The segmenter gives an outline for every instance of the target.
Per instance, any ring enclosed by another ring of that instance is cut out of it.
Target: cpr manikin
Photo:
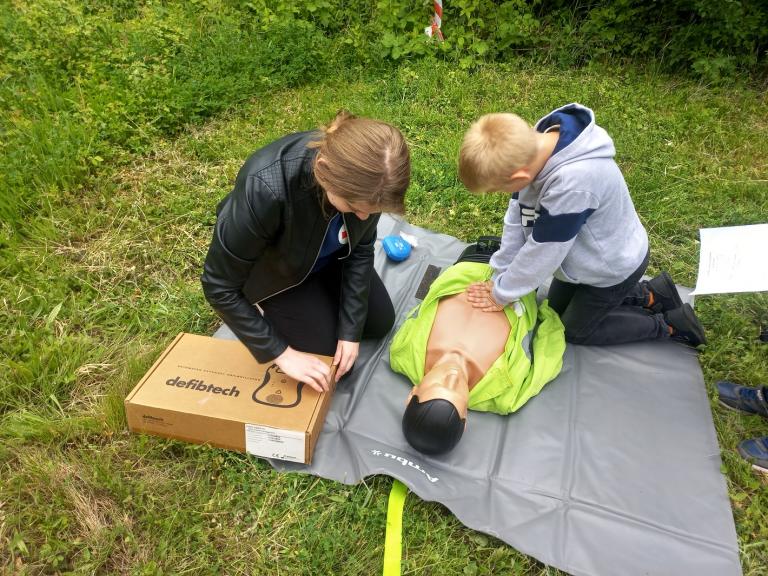
[[[466,291],[440,299],[427,345],[425,375],[420,384],[411,390],[403,419],[403,430],[410,444],[425,454],[436,454],[451,450],[459,441],[465,429],[469,392],[502,354],[510,332],[510,324],[504,312],[484,312],[472,306],[466,296]]]
[[[472,283],[489,281],[493,271],[487,263],[490,253],[478,254],[474,244],[463,254],[458,263],[446,269],[434,281],[422,302],[411,311],[393,339],[390,349],[390,364],[394,371],[406,375],[413,385],[403,417],[403,431],[408,443],[424,454],[439,454],[449,451],[457,445],[465,430],[468,409],[508,414],[518,409],[560,372],[565,344],[562,323],[545,302],[538,306],[534,292],[525,296],[516,304],[494,312],[485,312],[472,306],[467,297],[466,288]]]

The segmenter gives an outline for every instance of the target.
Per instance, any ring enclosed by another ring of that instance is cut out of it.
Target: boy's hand
[[[504,305],[496,302],[492,294],[492,289],[493,283],[490,281],[473,283],[469,285],[466,291],[467,295],[467,300],[471,303],[474,308],[478,308],[485,312],[496,312],[504,309]]]

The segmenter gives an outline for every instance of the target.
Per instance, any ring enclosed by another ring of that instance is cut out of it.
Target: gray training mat
[[[411,448],[403,436],[400,422],[411,383],[388,367],[389,341],[363,343],[354,372],[338,386],[311,466],[271,461],[278,471],[300,471],[351,484],[378,473],[398,478],[423,500],[442,502],[464,525],[499,538],[520,551],[574,575],[609,576],[729,576],[741,574],[736,535],[703,378],[695,351],[670,341],[605,347],[567,346],[562,373],[517,413],[507,416],[469,412],[467,429],[457,448],[446,456],[426,457]],[[375,265],[394,301],[398,326],[415,304],[418,287],[429,266],[447,267],[455,261],[465,244],[451,237],[421,229],[390,217],[381,217],[379,237],[404,231],[417,237],[419,245],[402,264],[388,261],[379,245]],[[223,327],[215,335],[232,338],[233,334]]]

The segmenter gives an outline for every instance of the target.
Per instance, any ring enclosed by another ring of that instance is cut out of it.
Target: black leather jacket
[[[307,147],[308,143],[320,137],[319,132],[303,132],[284,137],[254,152],[239,171],[233,191],[217,206],[217,220],[201,278],[204,294],[217,313],[260,362],[270,362],[289,346],[253,305],[300,283],[308,276],[318,256],[331,218],[337,212],[329,205],[323,210],[323,194],[313,177],[313,163],[317,149]],[[360,341],[365,321],[370,281],[373,271],[374,246],[379,215],[373,214],[363,222],[352,213],[343,213],[348,235],[348,253],[343,256],[341,298],[337,339],[352,341]]]

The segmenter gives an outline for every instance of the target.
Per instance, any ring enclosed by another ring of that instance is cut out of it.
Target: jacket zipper
[[[253,305],[257,305],[258,303],[266,300],[299,285],[304,282],[311,272],[315,265],[317,261],[322,250],[322,241],[317,253],[309,270],[302,279],[298,282],[285,288],[264,297],[256,302],[252,303]],[[324,240],[326,236],[333,218],[331,218],[327,223],[325,232],[323,236]],[[345,227],[346,225],[343,215],[342,213],[342,219],[344,222]],[[351,242],[349,252],[351,255]]]
[[[351,239],[344,214],[345,213],[339,213],[341,214],[342,222],[344,228],[347,233],[348,245],[348,255],[344,256],[337,259],[340,260],[348,258],[351,254]],[[326,233],[327,235],[327,230]]]

